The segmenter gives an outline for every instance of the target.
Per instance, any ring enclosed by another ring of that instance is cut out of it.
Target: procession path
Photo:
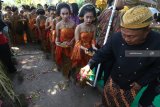
[[[19,48],[16,53],[17,53],[16,58],[18,63],[17,68],[20,74],[23,78],[19,77],[21,76],[16,76],[14,79],[14,89],[18,95],[25,95],[25,99],[26,98],[29,105],[28,107],[94,107],[95,102],[99,101],[101,100],[101,96],[99,92],[96,89],[89,86],[82,88],[69,81],[63,76],[61,72],[57,71],[57,68],[55,62],[50,58],[51,54],[47,59],[45,52],[41,51],[39,46],[37,45],[29,44],[31,45],[22,46],[18,46]]]

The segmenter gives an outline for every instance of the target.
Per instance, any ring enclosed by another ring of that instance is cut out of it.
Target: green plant
[[[20,105],[21,105],[19,100],[14,91],[13,88],[11,81],[6,75],[6,70],[2,63],[0,61],[0,97],[4,98],[8,97],[7,98],[9,97],[12,101],[13,102],[14,102],[18,101]]]

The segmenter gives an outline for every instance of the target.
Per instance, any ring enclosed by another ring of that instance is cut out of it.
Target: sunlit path
[[[62,73],[57,71],[55,63],[50,59],[46,59],[46,55],[41,51],[37,45],[30,45],[26,46],[19,46],[20,50],[18,52],[16,57],[18,61],[18,69],[23,76],[23,79],[18,76],[15,77],[14,81],[15,87],[15,91],[19,94],[23,94],[25,95],[30,107],[93,107],[95,102],[100,101],[101,97],[97,90],[90,87],[80,88],[82,87],[77,86],[72,83],[67,81],[63,76]]]

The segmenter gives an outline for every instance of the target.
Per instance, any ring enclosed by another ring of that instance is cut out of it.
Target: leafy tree
[[[16,0],[16,2],[15,0],[16,4],[21,4],[23,2],[20,0]]]
[[[28,5],[32,4],[32,0],[16,0],[16,2],[15,0],[16,4],[28,4]]]

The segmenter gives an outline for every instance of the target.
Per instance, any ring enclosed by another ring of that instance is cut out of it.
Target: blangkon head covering
[[[150,10],[146,7],[142,6],[137,6],[135,7],[134,7],[128,10],[121,18],[121,26],[125,28],[133,29],[142,28],[146,27],[150,25],[152,21],[152,14]]]

